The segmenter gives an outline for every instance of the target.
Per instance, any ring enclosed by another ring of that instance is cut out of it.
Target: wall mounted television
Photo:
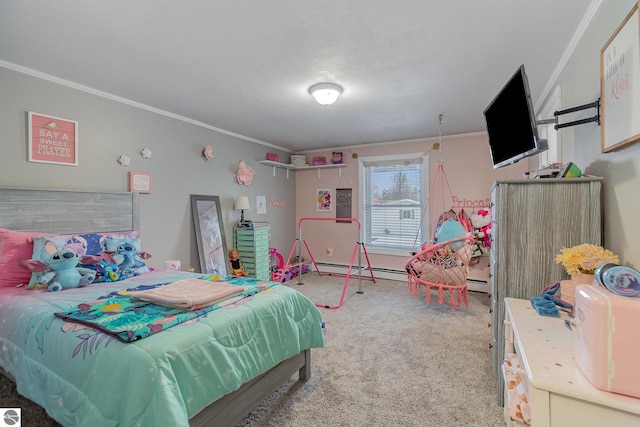
[[[484,111],[489,141],[490,150],[494,169],[512,164],[524,158],[538,154],[548,149],[547,140],[538,138],[537,125],[527,78],[522,64]]]

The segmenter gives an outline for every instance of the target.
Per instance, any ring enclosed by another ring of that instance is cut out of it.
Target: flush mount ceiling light
[[[326,106],[333,104],[341,94],[343,90],[340,86],[335,84],[329,83],[321,83],[313,85],[309,88],[309,92],[314,99],[320,104]]]

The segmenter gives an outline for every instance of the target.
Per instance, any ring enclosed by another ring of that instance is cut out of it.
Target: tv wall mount
[[[555,123],[554,129],[557,130],[561,128],[579,125],[594,122],[596,122],[599,127],[600,123],[600,97],[597,100],[591,103],[567,109],[554,112],[554,118],[537,121],[536,122],[538,125]],[[565,123],[558,123],[558,116],[588,109],[590,108],[596,108],[596,113],[593,117],[573,121]]]

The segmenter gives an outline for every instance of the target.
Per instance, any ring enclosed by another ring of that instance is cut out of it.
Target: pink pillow
[[[20,232],[0,228],[0,288],[15,287],[20,284],[28,284],[31,277],[31,272],[21,267],[18,263],[21,260],[31,259],[33,251],[33,243],[32,238],[38,236],[50,236],[52,235],[40,232]]]

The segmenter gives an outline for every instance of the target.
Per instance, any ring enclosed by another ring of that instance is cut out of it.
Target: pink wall
[[[438,160],[442,160],[445,172],[452,194],[457,202],[456,211],[463,207],[470,213],[479,205],[486,205],[490,200],[490,192],[494,181],[500,179],[521,178],[527,169],[527,161],[522,162],[493,171],[486,134],[479,134],[442,139],[441,150],[433,150],[429,155],[429,173],[432,181],[436,171]],[[335,217],[335,204],[331,213],[317,212],[316,205],[316,189],[327,188],[332,189],[334,200],[336,188],[353,188],[352,216],[357,218],[359,210],[358,171],[358,159],[351,156],[364,157],[408,153],[423,153],[429,151],[438,139],[427,139],[413,142],[378,144],[343,150],[343,161],[347,166],[341,169],[342,177],[337,169],[322,169],[319,177],[316,170],[296,171],[296,220],[304,217],[325,218]],[[316,261],[340,264],[349,264],[355,244],[360,240],[356,224],[344,224],[331,221],[310,221],[303,223],[303,238],[307,243]],[[368,253],[373,267],[396,269],[402,269],[409,255],[393,256]],[[488,275],[488,259],[474,267],[480,271],[470,273],[470,277],[483,278]],[[306,154],[309,162],[312,156],[325,156],[330,160],[331,152]],[[327,255],[327,248],[333,248],[333,256]],[[282,251],[288,254],[290,247]],[[448,192],[444,196],[448,200]]]

